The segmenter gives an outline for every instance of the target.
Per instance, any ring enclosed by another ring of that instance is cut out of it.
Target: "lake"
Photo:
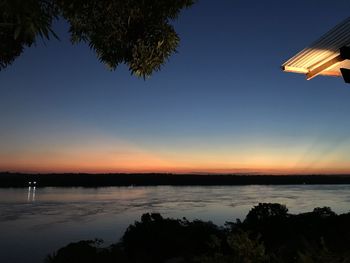
[[[210,220],[217,224],[223,225],[227,221],[233,221],[237,218],[243,219],[251,208],[260,202],[274,202],[287,205],[291,213],[296,213],[309,211],[318,206],[328,206],[338,213],[348,212],[350,208],[350,185],[275,185],[271,186],[255,185],[248,186],[198,186],[118,187],[84,188],[70,188],[66,187],[58,188],[47,187],[43,188],[0,188],[0,242],[1,262],[22,263],[34,263],[41,262],[46,255],[71,242],[86,239],[102,238],[108,244],[115,242],[120,238],[128,225],[139,219],[142,214],[148,212],[158,212],[167,217]]]

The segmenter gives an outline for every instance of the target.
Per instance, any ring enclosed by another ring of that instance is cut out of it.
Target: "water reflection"
[[[27,202],[34,202],[35,200],[36,190],[36,186],[32,186],[34,187],[29,186],[28,189],[27,198]]]
[[[27,201],[29,202],[30,201],[31,191],[31,186],[29,186],[28,189]]]
[[[243,186],[173,187],[169,186],[147,187],[61,188],[40,188],[40,192],[33,183],[27,188],[0,189],[0,231],[1,235],[0,244],[3,256],[9,259],[3,262],[23,262],[30,263],[39,262],[48,253],[74,240],[101,238],[108,242],[116,242],[128,225],[138,219],[144,212],[158,212],[165,216],[180,218],[211,220],[217,224],[223,224],[227,221],[233,221],[237,218],[243,218],[253,206],[260,202],[276,202],[287,205],[291,213],[296,213],[309,211],[318,206],[330,206],[335,212],[340,213],[348,212],[350,208],[350,185],[307,185],[273,186]],[[14,247],[21,247],[29,252],[15,254],[10,251]],[[21,255],[37,253],[30,260],[21,258]]]
[[[35,200],[36,186],[33,187],[32,198],[33,203]]]

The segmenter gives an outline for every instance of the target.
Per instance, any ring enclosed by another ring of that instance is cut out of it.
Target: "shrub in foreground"
[[[244,221],[229,222],[223,226],[218,226],[210,222],[195,220],[164,218],[159,214],[155,213],[142,215],[141,220],[129,226],[120,241],[108,247],[102,247],[102,240],[84,241],[69,244],[46,258],[46,263],[71,263],[75,262],[94,263],[162,263],[212,263],[216,262],[229,263],[258,263],[279,262],[318,263],[329,262],[350,263],[350,213],[337,215],[329,207],[315,208],[312,212],[297,214],[289,214],[287,209],[284,205],[267,203],[261,203],[251,209]]]

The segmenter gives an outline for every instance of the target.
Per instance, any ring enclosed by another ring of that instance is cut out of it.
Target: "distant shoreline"
[[[130,174],[122,173],[94,174],[82,173],[54,173],[46,174],[20,173],[0,172],[0,188],[11,187],[28,187],[30,182],[36,182],[36,187],[94,187],[117,186],[162,186],[166,185],[173,186],[197,186],[226,185],[289,185],[312,184],[350,184],[350,174],[328,175],[252,175],[230,174],[190,174],[134,173]]]

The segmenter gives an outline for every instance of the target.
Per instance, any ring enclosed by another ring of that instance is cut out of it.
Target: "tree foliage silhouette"
[[[316,208],[311,212],[296,214],[289,214],[287,209],[284,205],[269,203],[261,203],[251,209],[245,220],[228,223],[224,227],[220,227],[210,222],[195,220],[165,218],[156,213],[142,215],[141,220],[130,225],[119,242],[109,247],[102,247],[99,241],[84,241],[70,244],[60,249],[54,254],[47,257],[47,263],[73,263],[77,262],[108,263],[116,262],[129,263],[168,263],[172,262],[183,263],[277,263],[310,263],[337,262],[341,263],[350,262],[350,213],[338,215],[328,207],[322,207]],[[248,215],[255,220],[247,220]]]
[[[256,223],[272,219],[280,219],[286,217],[287,215],[288,210],[285,205],[283,205],[276,203],[260,203],[256,206],[255,206],[251,209],[246,217],[245,222],[253,224]]]
[[[48,39],[52,36],[58,38],[52,28],[52,20],[62,17],[69,23],[70,27],[69,31],[72,43],[86,42],[92,50],[94,50],[99,60],[105,64],[111,69],[116,69],[119,64],[126,64],[133,75],[145,77],[150,76],[154,71],[158,71],[166,61],[176,50],[180,39],[171,23],[179,14],[181,10],[192,5],[194,0],[80,0],[0,0],[0,70],[4,69],[14,61],[23,51],[26,47],[30,47],[36,42],[38,37]]]

